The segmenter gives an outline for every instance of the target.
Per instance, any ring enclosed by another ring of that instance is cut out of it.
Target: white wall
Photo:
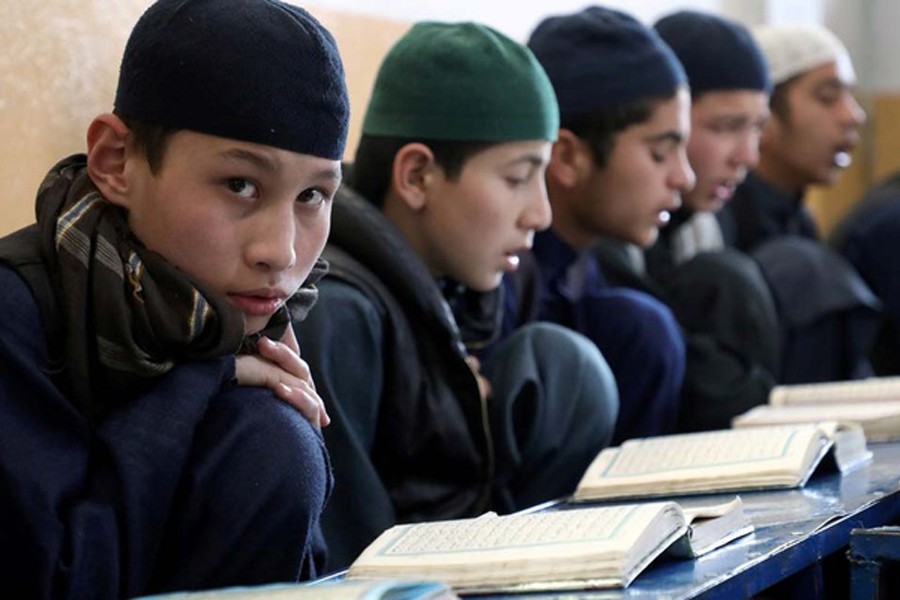
[[[428,19],[450,21],[473,20],[489,25],[517,40],[525,41],[533,28],[544,18],[553,14],[562,14],[576,11],[586,6],[598,3],[587,0],[498,0],[388,0],[381,2],[374,0],[311,0],[312,4],[335,9],[348,10],[378,16],[410,21],[415,21]],[[676,1],[670,0],[609,0],[599,3],[605,6],[623,10],[646,22],[650,23],[660,16],[681,8],[691,7],[700,10],[716,10],[720,2],[713,0]]]
[[[648,24],[668,13],[685,8],[714,12],[733,18],[750,26],[767,23],[817,23],[825,25],[837,34],[848,47],[858,74],[860,90],[870,94],[897,93],[900,89],[900,0],[601,0],[599,4],[624,10]],[[308,0],[313,5],[408,21],[431,19],[448,21],[473,20],[488,24],[516,39],[525,41],[535,26],[546,16],[576,11],[595,2],[586,0]]]
[[[605,0],[599,4],[624,10],[649,24],[667,13],[684,8],[710,11],[736,19],[748,25],[767,23],[820,23],[830,28],[847,44],[859,76],[861,90],[878,93],[900,91],[900,59],[900,37],[896,34],[900,28],[900,1],[896,0]],[[334,9],[349,10],[371,15],[408,21],[431,19],[451,21],[460,20],[475,20],[490,25],[516,39],[525,41],[536,24],[549,15],[576,11],[592,3],[588,0],[327,0],[310,0],[311,4]]]

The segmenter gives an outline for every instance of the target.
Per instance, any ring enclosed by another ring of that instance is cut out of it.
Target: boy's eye
[[[298,202],[308,205],[319,205],[327,201],[328,197],[323,191],[315,188],[311,188],[303,191],[297,198]]]
[[[232,178],[227,180],[227,185],[230,191],[241,197],[248,198],[254,197],[256,194],[256,185],[247,180],[239,178]]]

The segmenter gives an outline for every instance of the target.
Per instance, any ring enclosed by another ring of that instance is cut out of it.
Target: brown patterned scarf
[[[242,352],[253,353],[262,334],[278,340],[284,332],[292,317],[302,320],[317,298],[315,284],[328,269],[321,258],[299,292],[270,321],[265,330],[245,340],[243,315],[222,296],[194,282],[160,256],[142,246],[130,233],[124,211],[103,198],[86,173],[84,155],[76,155],[57,164],[44,180],[38,193],[36,210],[43,255],[64,322],[65,344],[62,350],[67,378],[78,406],[89,418],[99,417],[180,362],[214,358]]]

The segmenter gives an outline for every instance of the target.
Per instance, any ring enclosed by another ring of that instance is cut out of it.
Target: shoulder
[[[29,343],[35,345],[41,338],[42,330],[42,321],[36,300],[30,288],[23,278],[15,270],[8,266],[0,263],[0,325],[0,336],[7,344],[14,345]]]
[[[385,328],[386,312],[376,300],[359,288],[344,281],[326,277],[317,284],[319,291],[318,301],[303,321],[295,322],[294,327],[304,356],[308,359],[342,348],[346,352],[348,344],[352,346],[354,352],[359,351],[361,346],[379,347]]]
[[[382,312],[377,301],[370,293],[358,286],[341,279],[327,277],[317,284],[319,291],[319,299],[307,319],[320,319],[325,316],[332,317],[336,315],[346,316],[352,314],[363,316],[366,320],[377,321],[381,319]]]

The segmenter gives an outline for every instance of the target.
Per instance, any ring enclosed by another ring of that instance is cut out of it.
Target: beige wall
[[[829,188],[814,188],[808,193],[807,201],[823,232],[827,234],[840,219],[863,194],[869,186],[900,169],[900,95],[893,93],[881,93],[870,98],[861,95],[860,100],[867,110],[867,122],[862,131],[862,142],[855,152],[853,164],[843,174],[837,185]]]
[[[0,55],[0,134],[0,236],[33,221],[35,191],[47,170],[58,160],[72,153],[83,151],[86,128],[93,116],[112,109],[118,66],[128,33],[151,0],[86,0],[75,5],[69,0],[3,0],[0,4],[0,39],[4,43]],[[327,10],[304,4],[334,33],[344,58],[351,98],[351,135],[348,153],[354,149],[359,125],[377,67],[387,49],[409,27],[406,23]]]
[[[111,110],[118,65],[128,32],[151,0],[84,0],[73,10],[70,0],[5,0],[0,3],[0,37],[5,43],[0,59],[0,180],[4,183],[0,198],[0,236],[33,221],[33,194],[46,171],[60,158],[83,150],[85,129],[94,115]],[[856,153],[854,163],[834,188],[812,190],[809,195],[810,207],[826,233],[872,181],[900,167],[900,95],[882,94],[865,102],[869,109],[869,120],[862,145]],[[351,99],[351,125],[348,157],[354,151],[363,112],[378,65],[387,49],[410,25],[405,22],[344,12],[303,3],[335,34],[344,59]]]

